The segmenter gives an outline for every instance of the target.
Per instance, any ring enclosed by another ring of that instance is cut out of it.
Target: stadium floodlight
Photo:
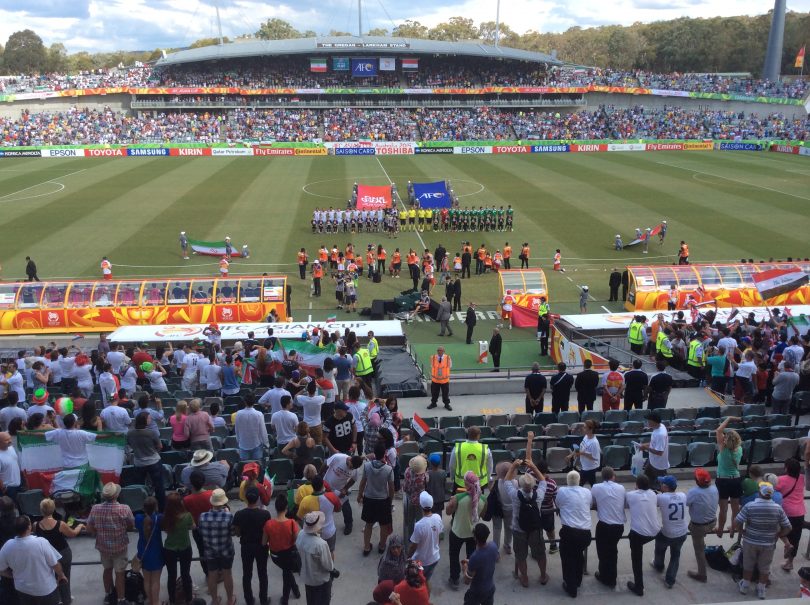
[[[775,82],[779,80],[781,73],[781,66],[783,50],[785,24],[786,0],[775,0],[771,26],[763,72],[763,79]]]

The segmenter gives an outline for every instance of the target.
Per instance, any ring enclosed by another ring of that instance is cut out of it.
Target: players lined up
[[[490,232],[500,232],[513,231],[514,219],[514,209],[510,206],[497,208],[492,206],[445,208],[440,209],[422,208],[417,204],[401,210],[391,209],[362,210],[354,209],[316,208],[313,213],[311,224],[312,233],[374,233],[385,232],[392,236],[399,231]]]

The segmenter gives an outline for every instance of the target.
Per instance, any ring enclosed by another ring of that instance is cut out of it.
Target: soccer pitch
[[[100,277],[99,262],[105,254],[112,261],[114,277],[145,276],[216,275],[216,258],[194,256],[184,262],[177,242],[180,230],[198,240],[221,240],[228,234],[237,248],[249,243],[251,258],[232,261],[231,272],[241,274],[288,273],[293,289],[293,307],[323,318],[334,302],[333,289],[327,279],[321,299],[309,298],[309,282],[297,279],[296,251],[305,246],[313,259],[320,245],[344,247],[350,240],[358,251],[381,242],[388,251],[430,248],[442,243],[452,255],[467,238],[475,249],[481,242],[494,252],[508,241],[515,250],[513,268],[522,242],[531,243],[531,266],[545,268],[554,312],[578,311],[579,285],[588,285],[593,298],[588,311],[619,310],[619,304],[607,302],[609,269],[630,264],[672,263],[681,240],[688,241],[692,262],[810,256],[810,164],[804,157],[742,152],[660,152],[553,155],[241,158],[8,159],[0,163],[0,261],[3,281],[23,278],[26,255],[37,261],[40,279]],[[512,205],[515,210],[514,233],[404,233],[392,241],[384,234],[311,234],[310,221],[314,207],[345,206],[354,182],[384,185],[391,179],[405,196],[407,181],[450,180],[463,206]],[[627,243],[633,239],[634,229],[655,225],[666,219],[670,230],[663,246],[654,241],[645,257],[638,246],[619,252],[613,250],[614,235],[620,232]],[[496,275],[490,274],[463,281],[463,305],[472,300],[490,308],[501,298]],[[406,276],[395,281],[386,275],[380,285],[361,279],[359,306],[368,306],[373,298],[390,298],[411,286]],[[562,250],[564,274],[551,272],[551,260],[556,247]]]

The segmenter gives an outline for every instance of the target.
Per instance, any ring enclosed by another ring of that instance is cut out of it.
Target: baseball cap
[[[702,468],[695,469],[695,479],[698,484],[703,485],[708,485],[711,481],[711,477],[710,473],[706,470]]]
[[[349,408],[345,403],[341,402],[336,402],[333,409],[345,411],[349,411]]]
[[[432,453],[429,457],[429,461],[431,465],[435,466],[439,466],[440,465],[442,460],[442,456],[438,453]]]
[[[666,485],[669,489],[673,491],[677,489],[677,479],[673,476],[668,475],[659,477],[659,483],[662,485]]]
[[[423,509],[432,509],[434,502],[432,496],[428,492],[424,491],[420,493],[419,498],[420,507]]]

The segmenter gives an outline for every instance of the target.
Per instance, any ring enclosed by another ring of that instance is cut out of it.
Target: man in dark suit
[[[441,243],[434,251],[435,268],[438,272],[441,266],[442,260],[447,254],[446,250]]]
[[[462,255],[462,267],[461,278],[463,279],[466,273],[467,278],[470,278],[470,270],[472,255],[465,246],[464,251]]]
[[[614,267],[609,277],[609,282],[610,296],[609,301],[618,301],[618,295],[619,287],[622,282],[622,277],[620,272]]]
[[[622,300],[625,301],[627,300],[627,296],[629,285],[629,273],[626,268],[622,273],[621,277],[622,293]]]
[[[489,343],[489,353],[492,357],[494,368],[491,372],[499,372],[501,351],[502,349],[502,338],[499,330],[497,327],[493,329],[493,334]]]
[[[454,301],[455,290],[453,278],[449,277],[445,285],[445,294],[446,298],[450,301]]]
[[[461,311],[461,296],[462,298],[461,280],[457,278],[454,282],[453,304],[452,311]]]
[[[477,322],[477,319],[475,309],[475,304],[471,301],[467,309],[465,319],[465,323],[467,327],[466,340],[466,344],[471,344],[472,337],[474,328]]]

